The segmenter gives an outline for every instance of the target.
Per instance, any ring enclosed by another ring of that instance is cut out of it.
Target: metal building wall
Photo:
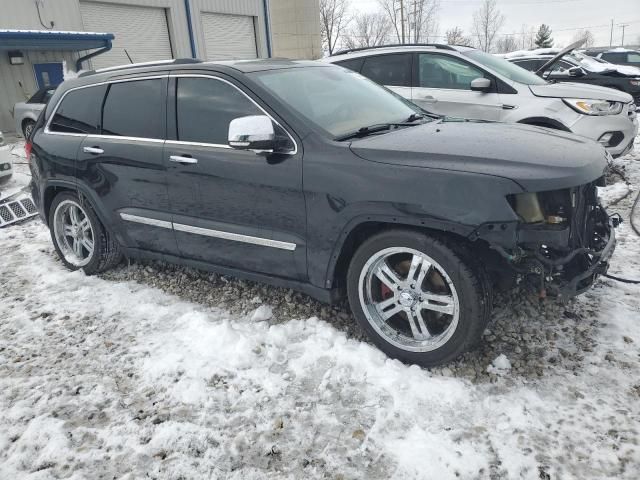
[[[322,50],[320,28],[320,13],[319,0],[269,0],[269,7],[273,56],[297,59],[316,59],[322,57]]]
[[[251,16],[255,17],[257,52],[259,57],[268,57],[265,21],[265,13],[263,5],[263,0],[190,0],[191,9],[191,13],[197,56],[199,58],[206,59],[206,53],[204,35],[202,24],[201,13],[205,12],[220,13]]]

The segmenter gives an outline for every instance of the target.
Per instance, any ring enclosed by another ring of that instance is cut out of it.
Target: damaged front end
[[[606,273],[610,258],[615,248],[615,228],[622,221],[618,215],[610,216],[598,200],[597,187],[604,185],[604,178],[584,185],[558,190],[533,193],[528,192],[509,196],[507,200],[521,221],[504,227],[505,232],[512,230],[514,247],[507,248],[491,241],[491,235],[483,234],[482,230],[477,231],[477,238],[485,238],[493,250],[499,253],[513,271],[516,279],[530,282],[539,292],[540,296],[571,297],[584,292],[593,284],[598,275]]]

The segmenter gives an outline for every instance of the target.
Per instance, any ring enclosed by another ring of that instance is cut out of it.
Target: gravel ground
[[[330,307],[295,292],[190,269],[150,262],[124,264],[98,277],[66,272],[55,256],[46,228],[36,220],[0,231],[3,254],[0,281],[0,478],[417,478],[636,479],[640,470],[640,288],[602,279],[588,293],[565,304],[518,290],[495,297],[493,317],[479,349],[444,367],[427,370],[389,360],[368,344],[345,305]],[[640,181],[640,155],[631,155],[615,163],[629,184],[612,174],[612,184],[602,192],[605,201],[627,218]],[[610,273],[640,277],[640,242],[626,223],[618,230],[619,244]]]

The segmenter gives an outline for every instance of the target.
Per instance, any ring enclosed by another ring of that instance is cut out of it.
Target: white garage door
[[[256,39],[255,34],[254,21],[252,16],[235,15],[202,12],[201,16],[205,42],[206,56],[208,60],[239,59],[248,59],[257,58]]]
[[[85,31],[114,33],[113,49],[92,59],[93,68],[101,68],[130,63],[127,52],[134,63],[169,59],[173,58],[172,54],[165,9],[158,8],[88,2],[80,2],[80,8]]]

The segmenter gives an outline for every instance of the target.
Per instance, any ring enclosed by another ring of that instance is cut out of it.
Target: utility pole
[[[613,35],[614,21],[615,20],[611,19],[611,24],[610,41],[610,47],[612,47]]]
[[[402,44],[405,44],[405,29],[404,8],[404,0],[400,0],[400,6],[401,26],[401,32]]]
[[[619,24],[618,26],[622,28],[622,40],[621,45],[623,48],[624,44],[624,40],[625,28],[630,25],[628,24]]]

